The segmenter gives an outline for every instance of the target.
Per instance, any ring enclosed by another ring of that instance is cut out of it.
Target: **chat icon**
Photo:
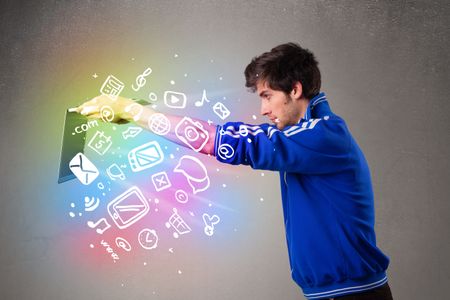
[[[194,194],[206,190],[210,185],[210,180],[205,166],[200,160],[195,157],[187,155],[183,155],[180,159],[177,165],[174,169],[174,171],[183,174],[186,178],[193,191]]]

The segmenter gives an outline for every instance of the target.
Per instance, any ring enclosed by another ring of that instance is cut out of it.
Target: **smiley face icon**
[[[154,249],[157,247],[158,240],[158,237],[155,230],[146,228],[142,230],[141,230],[138,235],[138,240],[143,249],[149,250]]]

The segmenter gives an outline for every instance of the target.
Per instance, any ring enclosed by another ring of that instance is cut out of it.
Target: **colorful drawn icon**
[[[143,129],[140,127],[130,126],[128,129],[122,132],[122,135],[125,140],[129,138],[133,138],[137,136],[138,134],[142,132]]]
[[[136,172],[144,170],[154,166],[162,162],[164,158],[164,155],[159,144],[155,140],[145,144],[137,147],[131,150],[128,154],[128,160],[133,172]]]
[[[206,190],[210,184],[210,180],[205,166],[200,160],[195,157],[187,155],[183,155],[180,159],[177,165],[174,169],[174,171],[183,174],[187,179],[189,184],[193,190],[193,194]]]
[[[188,117],[184,117],[177,125],[175,129],[175,133],[178,138],[185,144],[198,153],[205,146],[209,138],[209,133],[205,130],[200,122],[195,121]]]
[[[177,190],[175,193],[175,198],[177,201],[178,202],[183,204],[188,202],[189,198],[187,193],[183,190]]]
[[[87,223],[88,227],[92,228],[93,229],[95,228],[97,233],[100,234],[102,234],[112,226],[107,222],[108,221],[104,218],[102,218],[97,221],[98,222],[88,221]],[[102,228],[96,228],[100,226],[100,225],[104,225],[103,226]]]
[[[133,83],[132,88],[132,89],[137,92],[142,87],[145,85],[146,81],[145,77],[149,76],[152,72],[152,70],[151,68],[147,68],[143,73],[137,76],[136,81],[136,88]]]
[[[110,179],[115,181],[116,179],[125,180],[126,178],[125,174],[124,173],[121,168],[116,164],[118,163],[114,163],[107,168],[106,171],[107,174]]]
[[[171,183],[166,172],[164,171],[157,173],[152,175],[151,178],[153,184],[155,188],[158,192],[168,188],[171,187]]]
[[[154,113],[148,120],[148,126],[151,131],[156,134],[161,135],[165,135],[170,131],[171,125],[169,120],[164,114],[160,113]]]
[[[100,244],[103,246],[107,253],[111,255],[111,259],[112,258],[114,263],[118,260],[120,259],[117,253],[115,253],[113,249],[109,244],[109,243],[103,240],[101,240]]]
[[[81,152],[76,154],[73,159],[69,163],[69,168],[82,184],[87,185],[91,183],[99,176],[99,172],[95,165]]]
[[[111,122],[114,118],[115,115],[113,109],[109,106],[105,105],[101,107],[100,112],[101,119],[105,122]]]
[[[138,236],[138,240],[143,249],[149,250],[154,249],[157,247],[158,241],[158,236],[155,230],[146,228],[145,228],[139,232]]]
[[[111,136],[106,136],[103,131],[97,131],[93,137],[91,139],[88,144],[89,147],[100,155],[104,155],[112,145]]]
[[[200,107],[204,105],[204,102],[210,102],[210,100],[208,100],[206,95],[206,91],[205,89],[203,90],[202,99],[199,101],[197,101],[194,103],[196,107]]]
[[[118,96],[123,89],[124,88],[124,84],[118,79],[112,75],[109,75],[105,81],[100,89],[100,93],[109,97],[113,100],[116,100]]]
[[[110,202],[107,207],[108,212],[111,217],[119,229],[124,229],[130,226],[138,221],[142,218],[149,212],[150,208],[148,202],[138,187],[133,186]]]
[[[220,157],[225,160],[230,158],[234,156],[234,150],[231,146],[231,145],[224,143],[219,146],[217,151],[219,156]]]
[[[218,102],[214,104],[213,109],[214,113],[220,118],[223,120],[224,120],[230,115],[230,111],[228,109],[223,103],[219,102]]]
[[[126,252],[130,252],[132,248],[131,247],[130,243],[125,239],[121,237],[117,237],[115,240],[116,245],[117,247],[122,249],[126,251]]]
[[[100,199],[97,197],[93,197],[89,198],[88,196],[85,196],[84,200],[85,204],[85,211],[87,211],[91,212],[98,208],[98,207],[100,203]]]
[[[232,146],[226,143],[222,143],[222,137],[225,133],[225,132],[222,128],[219,132],[219,136],[220,135],[218,139],[219,145],[217,149],[217,155],[221,158],[225,160],[226,160],[234,156],[234,150]],[[246,127],[241,127],[241,125],[239,131],[241,134],[241,129],[244,128],[248,128]],[[247,129],[247,133],[248,135],[248,131]]]
[[[165,91],[164,96],[164,102],[167,107],[172,108],[181,109],[186,107],[186,95],[183,93],[171,91]]]
[[[99,122],[96,120],[90,120],[85,123],[83,123],[79,125],[74,128],[74,132],[72,132],[72,135],[75,135],[83,132],[87,132],[90,128],[97,127],[99,126]]]
[[[174,238],[178,238],[180,234],[181,235],[186,234],[192,231],[191,229],[178,213],[176,208],[173,208],[173,213],[169,219],[165,224],[167,228],[168,228],[172,227],[175,231],[173,234]]]
[[[149,100],[152,102],[156,102],[158,97],[157,98],[157,94],[153,92],[150,92],[148,96]]]
[[[204,224],[205,224],[204,231],[205,234],[209,236],[212,236],[214,233],[214,225],[218,224],[220,221],[220,220],[219,216],[216,215],[210,216],[206,213],[205,212],[202,216]]]

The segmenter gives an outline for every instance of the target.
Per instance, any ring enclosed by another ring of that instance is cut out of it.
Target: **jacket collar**
[[[320,117],[322,113],[317,113],[320,111],[324,110],[323,113],[325,114],[330,113],[330,110],[326,96],[324,92],[320,92],[320,93],[313,97],[310,101],[304,116],[300,119],[299,123],[303,120],[307,121],[311,119],[313,115],[313,113],[316,117]],[[321,103],[325,104],[327,105],[317,105]]]

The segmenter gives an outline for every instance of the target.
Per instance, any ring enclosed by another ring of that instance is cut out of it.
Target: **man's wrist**
[[[125,120],[129,122],[131,121],[135,121],[135,117],[139,114],[140,110],[142,109],[140,104],[137,103],[131,99],[123,97],[119,97],[116,101],[117,105],[117,113],[119,118]]]

